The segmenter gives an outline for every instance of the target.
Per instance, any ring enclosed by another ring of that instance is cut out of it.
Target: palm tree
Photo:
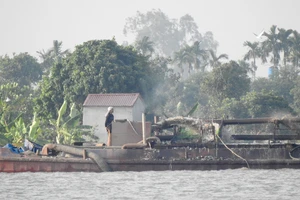
[[[291,42],[289,39],[289,37],[292,33],[294,31],[290,29],[286,30],[282,28],[278,28],[279,33],[278,34],[278,41],[279,39],[281,49],[282,49],[284,54],[283,55],[284,66],[286,66],[286,62],[287,62],[290,50]]]
[[[253,75],[253,77],[255,77],[255,73],[257,69],[256,61],[256,57],[257,58],[261,57],[261,50],[259,46],[259,44],[258,42],[254,42],[252,43],[248,41],[245,41],[244,44],[245,47],[248,47],[249,51],[245,54],[244,58],[245,62],[247,60],[253,59],[253,62],[251,62],[251,72]]]
[[[300,52],[300,35],[297,31],[293,31],[293,36],[289,38],[289,39],[291,43],[291,45],[289,57],[289,61],[292,62],[293,65],[297,70],[299,66]]]
[[[185,53],[184,49],[182,49],[179,51],[174,53],[173,63],[177,64],[177,65],[181,72],[181,75],[183,75],[184,71],[184,67],[183,67],[185,63]]]
[[[222,54],[218,56],[216,54],[212,49],[209,50],[210,56],[211,58],[209,62],[211,67],[216,68],[214,67],[219,67],[221,64],[220,60],[223,59],[227,59],[229,58],[227,54]]]
[[[140,51],[143,55],[151,55],[154,51],[154,47],[153,49],[154,42],[150,41],[148,36],[144,36],[142,39],[142,40],[136,42],[136,49]]]
[[[42,60],[43,69],[45,74],[48,74],[49,70],[55,61],[56,62],[61,62],[62,58],[64,58],[67,54],[71,53],[67,50],[62,51],[62,42],[60,42],[56,40],[54,40],[53,43],[53,47],[49,49],[46,52],[45,50],[37,51],[41,60]]]
[[[191,47],[187,45],[185,45],[185,47],[181,49],[177,52],[174,53],[174,58],[173,62],[177,63],[179,68],[181,69],[181,75],[183,75],[185,66],[187,65],[188,67],[188,74],[190,75],[192,68],[193,70],[193,66],[192,64],[194,61],[193,57],[191,55]]]
[[[263,52],[262,53],[266,56],[270,55],[268,54],[272,52],[271,61],[273,64],[275,69],[278,69],[280,58],[281,45],[278,38],[279,37],[277,33],[276,32],[277,27],[278,26],[274,25],[270,28],[270,32],[268,33],[265,32],[264,34],[267,38],[266,40],[262,42],[262,48]]]
[[[53,43],[53,47],[51,48],[52,54],[53,59],[58,62],[61,62],[61,59],[65,57],[68,53],[69,55],[69,51],[68,49],[63,51],[62,50],[62,41],[59,42],[58,40],[54,40]]]
[[[45,52],[45,50],[37,51],[38,54],[40,59],[41,59],[42,63],[43,71],[44,73],[52,66],[53,62],[52,56],[51,55],[52,51],[50,49]]]
[[[208,58],[207,50],[201,49],[199,40],[198,42],[197,40],[190,48],[189,50],[190,56],[193,61],[194,66],[194,70],[199,70],[201,68],[202,73],[207,65],[207,63],[206,62]],[[204,64],[203,63],[201,67],[201,63],[203,60]]]
[[[190,74],[192,70],[197,70],[202,69],[200,70],[204,71],[207,64],[208,63],[201,65],[202,62],[206,62],[208,57],[207,54],[207,50],[204,50],[200,48],[200,42],[196,41],[192,46],[185,45],[180,51],[174,53],[174,57],[173,62],[177,63],[179,68],[183,71],[181,71],[183,74],[185,64],[189,65],[188,66],[188,74]]]

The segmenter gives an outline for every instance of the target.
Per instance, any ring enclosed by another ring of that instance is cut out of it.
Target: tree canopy
[[[54,115],[53,108],[59,109],[59,105],[61,105],[64,97],[69,101],[82,105],[86,97],[90,93],[139,93],[143,96],[151,92],[157,83],[154,82],[155,71],[151,67],[146,57],[136,52],[132,46],[128,46],[126,47],[118,45],[115,40],[92,40],[77,46],[74,52],[69,55],[60,63],[56,63],[51,70],[51,74],[50,77],[45,77],[40,87],[41,93],[39,97],[36,101],[37,105],[36,109],[43,110],[43,113],[52,113],[51,117]]]
[[[0,56],[0,83],[5,84],[3,83],[8,83],[13,82],[17,83],[21,86],[31,86],[36,84],[41,80],[42,76],[42,69],[40,65],[37,61],[37,59],[27,53],[21,53],[19,54],[14,54],[12,58],[11,59],[8,55],[2,56]]]

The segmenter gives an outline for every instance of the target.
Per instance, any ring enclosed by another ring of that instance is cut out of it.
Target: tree
[[[40,87],[41,95],[36,100],[36,109],[43,115],[51,114],[47,117],[56,118],[56,112],[65,99],[75,103],[81,107],[86,97],[90,93],[140,93],[143,97],[147,92],[152,93],[158,83],[154,82],[156,74],[150,67],[147,57],[140,55],[130,46],[125,47],[119,45],[113,40],[92,40],[76,47],[75,51],[60,63],[56,63],[52,69],[50,77],[45,77]]]
[[[208,57],[207,50],[201,48],[201,42],[197,41],[190,47],[190,50],[188,51],[189,55],[193,61],[194,66],[194,70],[199,70],[200,68],[203,73],[207,65],[207,61]]]
[[[26,124],[28,124],[32,118],[33,108],[33,99],[35,95],[35,92],[31,87],[27,86],[20,87],[19,84],[15,83],[8,83],[0,86],[0,98],[2,102],[5,102],[6,114],[1,116],[5,118],[5,121],[10,122],[14,119],[18,117],[20,115],[22,115],[24,120]]]
[[[182,103],[182,109],[184,113],[188,113],[189,110],[197,103],[199,104],[198,109],[194,112],[194,116],[202,117],[204,118],[208,116],[207,110],[207,106],[209,99],[209,95],[211,95],[204,92],[202,85],[205,80],[210,73],[211,72],[204,71],[206,72],[199,72],[192,75],[189,78],[182,82],[182,86],[178,92],[177,91],[176,97],[178,97],[178,101]]]
[[[278,39],[280,43],[281,50],[283,51],[283,57],[284,65],[285,67],[289,56],[291,44],[291,39],[290,41],[289,36],[292,34],[293,30],[291,29],[286,30],[282,28],[278,28],[279,33],[278,34]]]
[[[52,58],[53,56],[54,61],[59,62],[61,62],[64,57],[70,53],[68,49],[63,51],[62,48],[62,41],[54,40],[53,43],[53,47],[51,48],[52,54]]]
[[[171,110],[175,108],[173,107],[176,97],[174,96],[178,96],[178,88],[180,76],[178,74],[174,73],[173,69],[168,68],[168,64],[172,61],[168,58],[157,56],[150,61],[150,66],[156,76],[151,77],[154,83],[155,87],[151,92],[147,93],[143,96],[147,103],[146,113],[154,113],[163,115],[163,113],[174,113],[170,111],[169,105],[171,105]]]
[[[241,98],[241,101],[246,109],[248,110],[249,116],[253,118],[260,117],[266,117],[281,116],[288,114],[293,114],[293,109],[289,106],[287,101],[282,97],[275,95],[272,91],[268,91],[268,93],[265,89],[264,91],[258,93],[256,92],[251,92]]]
[[[293,31],[292,35],[293,36],[289,39],[291,43],[290,52],[288,59],[293,65],[297,74],[299,66],[300,52],[300,35],[297,31]]]
[[[192,42],[198,41],[202,39],[202,35],[200,34],[198,30],[198,26],[195,22],[193,18],[193,17],[188,14],[186,14],[179,19],[179,22],[178,29],[180,33],[180,36],[183,36],[182,41],[179,41],[181,46],[185,44],[194,43]]]
[[[52,52],[50,48],[49,50],[45,51],[46,50],[37,51],[38,54],[41,61],[42,61],[41,64],[43,71],[43,73],[48,75],[48,73],[50,69],[53,64],[53,60],[51,54]]]
[[[146,13],[137,12],[136,16],[132,17],[126,19],[126,23],[123,30],[124,34],[133,33],[136,41],[140,41],[145,36],[149,37],[155,44],[154,49],[155,47],[156,52],[165,56],[172,56],[176,52],[186,45],[191,45],[197,41],[202,41],[203,45],[201,48],[216,49],[218,43],[213,40],[213,35],[211,32],[207,32],[203,38],[198,29],[198,27],[193,18],[188,14],[183,16],[178,20],[174,19],[170,19],[167,15],[160,10],[152,10]]]
[[[210,49],[209,52],[210,58],[209,62],[211,67],[214,68],[219,67],[221,64],[220,60],[223,59],[228,59],[228,55],[226,54],[222,54],[218,56],[216,54],[214,51],[215,50]]]
[[[264,36],[268,37],[267,38],[266,40],[262,42],[262,48],[263,52],[267,57],[270,53],[272,54],[270,62],[271,61],[273,64],[275,69],[277,70],[278,68],[279,63],[280,59],[280,52],[282,48],[278,38],[279,37],[276,30],[277,30],[277,26],[273,25],[270,29],[269,33],[264,32]]]
[[[261,50],[259,46],[259,43],[257,42],[252,43],[248,41],[246,41],[245,43],[244,41],[244,46],[249,48],[249,51],[245,54],[244,58],[245,62],[247,60],[253,59],[253,62],[251,62],[252,72],[254,78],[255,76],[255,74],[257,70],[256,59],[257,58],[261,57]]]
[[[39,136],[41,132],[41,130],[38,126],[39,122],[34,116],[34,118],[32,122],[30,126],[29,124],[29,120],[21,113],[17,113],[19,114],[15,115],[13,109],[10,104],[10,102],[0,100],[0,107],[1,105],[0,114],[0,143],[1,147],[5,143],[13,143],[18,146],[21,146],[24,141],[25,137],[31,140],[32,141],[36,141]],[[26,119],[28,120],[23,120]]]
[[[146,36],[144,36],[142,40],[136,42],[135,47],[137,50],[141,52],[144,56],[151,55],[154,51],[153,45],[154,43],[148,39],[150,38]]]
[[[254,91],[258,93],[260,93],[265,90],[268,91],[272,91],[275,95],[283,97],[289,104],[293,104],[293,97],[290,92],[295,86],[295,80],[297,76],[292,71],[288,69],[288,66],[284,67],[280,67],[282,68],[279,70],[279,74],[278,76],[273,78],[274,79],[262,78],[257,78],[259,79],[253,81],[252,86],[252,91]]]
[[[239,118],[249,118],[250,116],[248,112],[248,106],[247,108],[243,101],[235,99],[236,98],[227,98],[222,101],[222,105],[221,106],[217,108],[218,115],[225,119],[226,118],[232,118],[230,119]]]
[[[142,40],[142,38],[146,36],[152,39],[153,42],[157,45],[156,48],[157,52],[167,55],[171,55],[172,50],[178,50],[180,46],[179,40],[180,42],[183,37],[180,33],[178,29],[178,25],[169,19],[167,15],[165,15],[162,11],[158,10],[153,10],[144,14],[138,11],[135,17],[131,17],[126,19],[126,23],[123,31],[126,36],[128,32],[136,34],[136,41]]]
[[[6,55],[7,56],[0,56],[0,67],[1,77],[0,81],[2,84],[14,82],[19,84],[20,87],[27,86],[31,86],[36,84],[41,80],[42,76],[42,69],[40,65],[35,58],[31,56],[27,53],[21,53],[19,54],[14,54],[12,58]]]
[[[239,65],[236,61],[231,61],[228,63],[222,64],[220,67],[214,68],[207,78],[206,78],[205,82],[203,86],[206,93],[210,95],[212,101],[216,102],[213,106],[220,106],[221,102],[226,98],[236,98],[237,100],[248,92],[250,88],[250,79],[247,74],[247,70]]]
[[[290,93],[293,97],[293,101],[292,106],[297,113],[300,114],[300,77],[298,76],[294,83],[294,88],[290,90]]]
[[[181,69],[181,73],[183,77],[184,67],[187,63],[188,69],[188,74],[190,75],[192,71],[196,71],[195,72],[201,69],[202,72],[204,72],[205,68],[207,65],[207,61],[208,57],[207,50],[201,48],[200,44],[202,44],[198,41],[197,41],[191,46],[187,45],[179,51],[174,53],[173,63],[177,63],[177,66]]]
[[[180,71],[181,76],[183,76],[184,70],[184,66],[187,61],[186,57],[186,53],[185,49],[181,49],[180,51],[176,52],[174,52],[173,60],[173,64],[176,64]],[[190,72],[190,69],[189,70]]]
[[[222,104],[218,110],[221,116],[225,116],[231,118],[248,118],[271,117],[282,117],[286,115],[291,115],[295,113],[288,103],[284,98],[277,95],[270,91],[264,90],[260,92],[249,92],[238,100],[234,98],[227,98],[223,100]]]
[[[43,71],[47,76],[52,65],[56,62],[56,63],[60,63],[62,60],[62,59],[66,57],[70,52],[67,48],[67,50],[62,50],[62,41],[54,40],[53,42],[53,46],[45,52],[45,50],[39,51],[36,52],[38,53],[40,58],[42,61]]]

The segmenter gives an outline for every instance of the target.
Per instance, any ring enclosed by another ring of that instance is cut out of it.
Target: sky
[[[68,49],[72,50],[78,45],[90,40],[112,39],[114,36],[116,40],[121,45],[124,41],[133,42],[133,37],[126,37],[123,33],[123,29],[126,22],[126,18],[135,16],[138,11],[145,13],[154,9],[159,9],[171,19],[178,19],[186,14],[191,15],[199,28],[199,32],[203,34],[210,30],[214,35],[214,39],[219,42],[218,54],[227,53],[231,60],[241,60],[248,49],[242,45],[246,41],[253,42],[257,40],[253,33],[260,33],[263,29],[268,32],[273,24],[280,28],[291,29],[296,30],[300,33],[300,24],[298,20],[300,19],[300,1],[296,0],[178,0],[150,0],[146,1],[142,0],[0,0],[0,56],[7,54],[27,52],[33,56],[38,57],[36,51],[45,50],[50,49],[54,40],[63,41],[63,49]],[[266,77],[269,65],[261,65],[257,72],[257,76]]]

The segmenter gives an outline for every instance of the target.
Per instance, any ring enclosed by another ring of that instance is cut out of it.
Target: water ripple
[[[153,171],[143,172],[118,172],[96,173],[0,173],[1,182],[0,191],[0,199],[43,199],[47,198],[60,199],[126,199],[183,199],[220,199],[224,200],[229,199],[277,199],[283,200],[300,198],[300,192],[298,188],[300,184],[300,170],[287,169],[273,170],[258,170],[239,169],[235,170],[203,171],[163,171],[157,172]]]

